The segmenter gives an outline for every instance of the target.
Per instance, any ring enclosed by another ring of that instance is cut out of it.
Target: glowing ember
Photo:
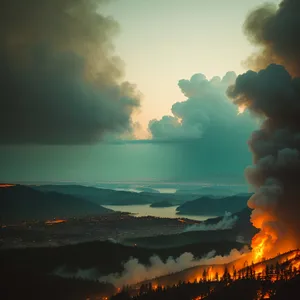
[[[52,225],[57,224],[64,223],[67,221],[63,219],[59,219],[57,220],[49,220],[44,223],[47,225]]]
[[[0,184],[0,188],[6,188],[16,186],[13,184]]]
[[[182,223],[186,223],[186,221],[182,219],[178,219],[178,221]]]

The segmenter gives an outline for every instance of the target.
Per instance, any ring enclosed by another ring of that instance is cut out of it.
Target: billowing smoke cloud
[[[230,84],[234,83],[236,76],[234,72],[228,72],[223,78],[213,77],[210,81],[202,74],[196,74],[192,76],[190,80],[180,80],[178,84],[182,92],[188,99],[182,102],[175,103],[172,107],[172,112],[173,116],[165,116],[160,120],[152,120],[149,124],[149,129],[152,135],[153,139],[164,140],[184,140],[198,139],[206,135],[232,135],[234,129],[234,134],[240,137],[248,133],[255,128],[255,122],[247,115],[237,115],[237,108],[230,102],[226,96],[226,90]]]
[[[263,46],[262,52],[258,55],[258,59],[266,64],[269,52],[271,59],[283,63],[285,66],[273,64],[258,72],[250,71],[237,77],[235,84],[228,90],[228,94],[238,106],[246,106],[250,112],[261,117],[264,121],[260,129],[252,134],[249,143],[253,156],[254,165],[246,170],[246,176],[249,183],[255,188],[256,192],[250,199],[248,203],[249,207],[254,209],[251,219],[254,225],[262,230],[253,238],[252,245],[256,252],[257,260],[264,255],[272,254],[300,246],[299,230],[300,222],[299,214],[300,208],[300,189],[299,185],[300,169],[300,78],[294,76],[300,76],[299,36],[300,30],[300,1],[289,0],[282,2],[278,10],[266,6],[251,13],[246,22],[247,31],[254,41]]]
[[[279,8],[274,4],[265,4],[252,11],[248,16],[244,25],[244,31],[251,42],[259,46],[261,50],[249,58],[247,62],[253,69],[258,70],[265,68],[272,63],[276,63],[284,65],[291,75],[300,75],[300,58],[299,54],[300,50],[300,42],[299,38],[300,32],[300,18],[299,20],[300,2],[297,0],[283,0],[279,6]]]
[[[118,31],[118,24],[113,20],[98,13],[104,0],[31,0],[27,1],[17,0],[5,0],[1,2],[0,23],[0,128],[2,144],[22,144],[26,143],[47,144],[80,144],[97,142],[106,133],[118,134],[130,132],[132,127],[131,118],[132,112],[139,107],[140,95],[133,85],[127,82],[122,82],[123,68],[123,63],[114,53],[112,38]]]
[[[205,224],[204,222],[199,224],[194,224],[187,227],[186,227],[184,231],[188,232],[189,231],[202,231],[221,230],[232,229],[236,223],[238,219],[238,216],[234,215],[231,215],[233,214],[229,212],[225,212],[225,214],[223,218],[218,222],[214,224]]]
[[[219,255],[215,256],[215,252],[214,250],[210,252],[200,259],[196,259],[191,253],[184,253],[175,259],[169,257],[165,263],[157,256],[152,256],[150,259],[150,265],[146,266],[140,263],[139,263],[138,259],[134,258],[131,259],[124,264],[124,271],[120,274],[113,274],[99,278],[100,281],[109,282],[113,284],[117,287],[121,287],[128,284],[134,284],[146,280],[176,272],[178,272],[187,268],[199,265],[204,265],[225,264],[235,260],[239,258],[244,254],[248,252],[248,248],[245,248],[240,251],[233,249],[228,255],[224,256]]]

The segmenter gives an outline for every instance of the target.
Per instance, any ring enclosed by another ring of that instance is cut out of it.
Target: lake
[[[154,208],[150,207],[150,203],[146,205],[128,205],[124,206],[116,205],[103,205],[103,207],[114,210],[115,211],[125,212],[129,212],[134,214],[137,216],[151,216],[165,218],[187,218],[202,221],[207,220],[205,219],[216,217],[214,216],[210,216],[188,215],[177,215],[176,212],[176,208],[179,206],[175,206],[163,208]]]

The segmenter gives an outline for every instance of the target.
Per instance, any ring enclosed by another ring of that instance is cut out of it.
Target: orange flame
[[[64,223],[67,221],[63,219],[58,219],[56,220],[49,220],[45,222],[46,225],[50,225]]]
[[[266,245],[267,237],[262,234],[258,234],[254,236],[252,240],[253,252],[253,259],[254,263],[255,263],[263,259],[264,257]]]
[[[177,219],[178,221],[182,223],[186,223],[186,221],[182,219]]]

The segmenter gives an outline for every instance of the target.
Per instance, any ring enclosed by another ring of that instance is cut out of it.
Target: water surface
[[[146,205],[128,205],[124,206],[120,205],[103,205],[103,207],[114,210],[115,211],[125,212],[129,212],[134,214],[137,216],[150,216],[166,218],[187,218],[202,221],[206,220],[206,219],[215,217],[216,216],[198,215],[177,215],[176,212],[176,208],[179,206],[175,206],[163,208],[153,208],[148,204]]]

